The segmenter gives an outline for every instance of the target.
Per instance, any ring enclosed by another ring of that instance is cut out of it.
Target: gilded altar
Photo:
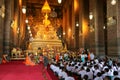
[[[36,50],[40,47],[44,49],[45,48],[54,48],[61,49],[62,47],[62,42],[61,41],[56,34],[56,30],[52,27],[52,25],[45,26],[41,24],[39,24],[34,27],[37,27],[38,30],[37,33],[33,39],[30,44],[31,47],[29,47],[33,50]]]

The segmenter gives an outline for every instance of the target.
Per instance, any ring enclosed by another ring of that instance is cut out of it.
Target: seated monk
[[[34,66],[35,64],[31,59],[32,54],[31,53],[27,55],[26,54],[26,58],[24,62],[27,66],[28,65]]]
[[[9,62],[7,59],[8,54],[7,56],[7,54],[3,54],[2,59],[2,63],[6,63]]]
[[[57,53],[56,56],[56,62],[60,61],[59,60],[59,56],[60,58],[59,53]]]

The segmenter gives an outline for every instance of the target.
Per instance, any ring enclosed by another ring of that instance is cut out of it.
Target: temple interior
[[[100,56],[110,56],[119,57],[120,55],[120,0],[60,0],[61,2],[56,1],[58,0],[0,0],[0,56],[1,58],[3,54],[9,54],[12,58],[12,50],[15,48],[19,50],[25,51],[32,52],[36,54],[39,49],[41,49],[45,52],[50,51],[56,52],[73,51],[77,51],[81,48],[84,48],[89,50],[93,52],[95,55]]]
[[[0,0],[0,80],[120,80],[120,0]]]

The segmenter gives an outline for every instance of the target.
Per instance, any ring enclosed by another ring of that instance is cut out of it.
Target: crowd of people
[[[120,63],[113,59],[106,57],[106,56],[103,58],[98,57],[98,58],[94,55],[95,54],[89,51],[90,50],[84,49],[83,48],[78,51],[79,52],[75,52],[69,51],[60,53],[56,53],[52,59],[49,59],[47,54],[45,51],[44,54],[40,50],[38,55],[33,55],[32,53],[28,53],[26,56],[24,63],[26,65],[33,66],[42,62],[44,64],[44,68],[46,69],[49,63],[50,67],[50,68],[53,72],[59,79],[60,80],[120,80]],[[3,61],[1,62],[5,63],[8,62],[7,57],[6,55],[3,55],[3,59],[2,59]]]
[[[54,72],[57,77],[58,75],[59,80],[120,80],[120,63],[116,61],[113,59],[107,57],[101,58],[96,58],[96,56],[92,53],[89,51],[82,49],[81,51],[80,49],[79,55],[78,53],[76,58],[74,55],[74,53],[69,52],[65,52],[63,56],[60,56],[59,62],[57,59],[57,63],[55,58],[53,58],[52,63],[50,65],[50,69]]]

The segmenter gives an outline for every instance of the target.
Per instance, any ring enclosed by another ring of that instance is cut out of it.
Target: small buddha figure
[[[46,13],[45,18],[43,21],[43,23],[46,27],[47,26],[50,24],[50,20],[48,20],[48,15]]]

